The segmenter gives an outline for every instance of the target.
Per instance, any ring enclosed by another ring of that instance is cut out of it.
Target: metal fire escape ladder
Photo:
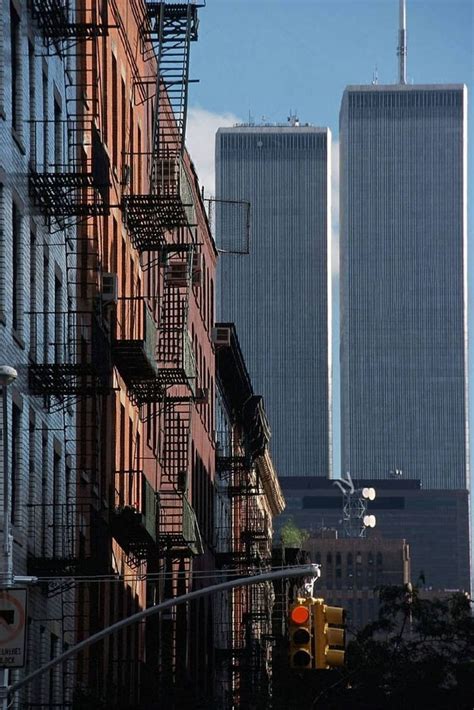
[[[187,113],[189,74],[189,56],[190,42],[197,40],[197,6],[191,3],[169,4],[162,2],[147,2],[147,9],[150,25],[149,39],[157,48],[158,73],[157,77],[153,134],[153,155],[150,179],[152,189],[156,191],[159,181],[159,161],[180,157],[184,150]],[[170,122],[170,112],[173,118]]]
[[[187,497],[187,484],[190,461],[189,451],[190,443],[191,417],[191,402],[187,401],[165,403],[164,417],[166,435],[164,445],[164,472],[159,494],[159,516],[158,539],[162,555],[179,558],[202,554],[203,548],[201,536],[195,512]]]
[[[158,375],[162,384],[166,388],[178,385],[184,385],[193,397],[196,392],[196,364],[191,340],[188,329],[189,302],[192,279],[192,269],[194,249],[194,244],[183,244],[177,253],[166,260],[164,275],[164,287],[161,308],[161,312],[157,358],[159,369]]]
[[[197,5],[189,3],[146,2],[147,22],[142,38],[153,47],[150,54],[157,62],[157,74],[154,98],[153,126],[150,153],[149,193],[124,195],[122,202],[126,222],[135,248],[141,252],[159,249],[165,242],[165,233],[180,227],[192,226],[192,195],[182,163],[184,149],[188,99],[190,42],[197,39]]]

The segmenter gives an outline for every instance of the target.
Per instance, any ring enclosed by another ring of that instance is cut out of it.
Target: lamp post
[[[8,419],[7,396],[7,387],[17,378],[17,372],[14,368],[4,365],[0,365],[0,384],[2,388],[3,420],[2,436],[3,440],[3,568],[1,577],[3,586],[10,587],[14,585],[13,570],[13,538],[11,532],[11,508],[10,477],[8,451]],[[2,710],[8,709],[8,669],[4,667],[0,668],[0,701]]]
[[[3,524],[3,571],[2,578],[4,586],[12,586],[14,581],[13,578],[13,540],[11,532],[11,507],[10,478],[8,452],[8,419],[7,396],[7,388],[17,377],[17,372],[14,368],[4,365],[0,365],[0,384],[2,388],[3,418]]]

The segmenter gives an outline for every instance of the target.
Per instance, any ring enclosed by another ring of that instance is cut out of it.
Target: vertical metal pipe
[[[3,445],[3,576],[3,585],[10,586],[12,582],[12,575],[10,529],[10,509],[8,451],[8,421],[7,398],[7,384],[3,383],[2,390],[3,428],[2,427]],[[8,706],[8,686],[9,676],[8,669],[4,668],[0,668],[0,706],[2,710],[7,710]]]
[[[7,384],[2,384],[3,432],[3,539],[3,583],[9,587],[12,583],[11,543],[10,524],[10,488],[9,469],[8,446],[8,415],[7,392]]]

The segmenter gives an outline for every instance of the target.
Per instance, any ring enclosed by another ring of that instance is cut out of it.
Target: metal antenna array
[[[406,32],[406,5],[405,0],[399,0],[399,44],[397,50],[397,55],[399,58],[399,84],[406,85],[406,59],[407,55]]]
[[[374,515],[367,514],[368,502],[375,500],[376,494],[375,489],[371,487],[355,488],[350,474],[347,472],[346,477],[334,482],[341,490],[343,497],[343,536],[347,538],[352,538],[365,537],[367,529],[375,527],[376,523],[376,519]]]

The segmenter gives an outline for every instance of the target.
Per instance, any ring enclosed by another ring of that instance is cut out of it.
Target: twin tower
[[[340,329],[340,392],[341,472],[349,471],[353,478],[389,478],[396,470],[408,479],[420,479],[423,489],[467,489],[469,479],[467,378],[467,154],[466,147],[467,91],[464,85],[407,85],[401,82],[394,85],[349,86],[344,93],[340,114],[339,153],[339,212],[339,258],[330,258],[336,243],[336,224],[331,225],[331,176],[338,173],[332,162],[331,131],[293,121],[281,126],[244,125],[217,131],[216,145],[217,221],[218,246],[223,250],[218,299],[219,321],[234,321],[255,388],[264,395],[272,431],[272,455],[281,476],[332,477],[332,324]],[[246,201],[251,204],[250,237],[246,238],[232,201]],[[340,285],[340,312],[332,314],[331,293],[337,279]],[[246,244],[247,255],[234,245]]]

